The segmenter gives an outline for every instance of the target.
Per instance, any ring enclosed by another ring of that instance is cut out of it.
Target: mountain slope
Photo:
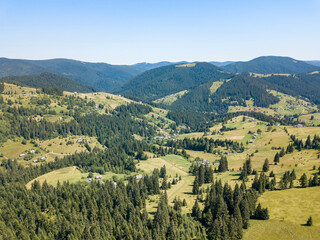
[[[210,81],[229,78],[233,75],[209,63],[191,63],[193,64],[171,65],[150,70],[143,73],[132,79],[115,91],[117,93],[138,97],[142,99],[151,101],[171,94],[190,89]]]
[[[319,67],[309,64],[305,62],[286,57],[268,56],[263,57],[259,57],[247,62],[235,62],[222,67],[224,69],[231,72],[238,73],[251,72],[263,74],[281,73],[285,73],[290,74],[316,71],[320,69]]]
[[[278,99],[266,90],[273,90],[296,97],[300,96],[308,99],[311,103],[320,104],[320,72],[313,72],[312,74],[308,73],[304,73],[288,75],[265,75],[243,74],[239,74],[230,79],[219,82],[215,82],[211,81],[192,89],[167,106],[173,109],[184,110],[191,110],[209,112],[223,113],[227,112],[229,106],[246,106],[246,100],[252,99],[256,107],[267,107],[278,102]],[[213,89],[213,84],[216,85]]]
[[[38,74],[46,71],[45,69],[39,66],[37,66],[28,61],[22,60],[10,59],[4,58],[0,58],[0,77],[8,76],[27,75],[34,74]]]
[[[223,113],[227,112],[229,106],[234,105],[246,106],[245,100],[254,99],[255,106],[263,107],[267,107],[271,104],[278,102],[278,99],[266,91],[267,87],[267,84],[261,82],[254,78],[248,76],[242,75],[237,75],[230,79],[230,80],[225,81],[213,94],[210,90],[211,85],[212,87],[213,82],[209,82],[205,84],[201,85],[196,88],[185,94],[179,99],[171,104],[172,109],[186,110],[190,110],[210,112]]]
[[[20,76],[48,72],[67,77],[79,83],[94,87],[104,91],[110,90],[119,86],[126,81],[144,71],[133,66],[121,65],[112,65],[104,63],[91,63],[67,59],[34,60],[26,60],[14,59],[0,58],[0,77],[9,76]]]
[[[67,78],[50,73],[42,73],[38,75],[17,76],[13,76],[5,77],[0,78],[0,82],[15,83],[19,83],[26,86],[31,87],[39,88],[44,87],[57,87],[65,91],[76,92],[93,92],[96,90],[91,87],[85,86]]]

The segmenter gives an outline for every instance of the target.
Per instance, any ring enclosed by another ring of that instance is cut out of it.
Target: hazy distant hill
[[[192,63],[188,64],[171,65],[150,70],[143,73],[135,77],[123,85],[115,91],[117,93],[134,96],[147,100],[154,100],[183,90],[187,90],[213,80],[218,80],[224,78],[228,78],[233,75],[209,63]]]
[[[47,86],[52,87],[58,87],[63,90],[73,92],[93,92],[96,90],[95,89],[91,87],[85,86],[67,78],[50,73],[42,73],[37,75],[15,76],[4,77],[0,78],[0,82],[15,83],[20,83],[23,85],[36,88],[39,88]]]
[[[280,73],[286,73],[290,74],[295,73],[302,73],[315,71],[320,69],[319,67],[309,64],[305,62],[286,57],[268,56],[263,57],[259,57],[247,62],[235,62],[222,67],[224,69],[228,71],[236,73],[251,72],[263,74]]]
[[[227,65],[233,63],[233,61],[228,61],[220,62],[214,61],[210,61],[210,63],[218,67],[222,67]]]
[[[131,66],[133,66],[142,70],[145,71],[160,67],[176,64],[180,64],[189,63],[185,61],[178,62],[174,62],[162,61],[163,62],[153,63],[146,63],[148,62],[138,63]]]
[[[107,91],[117,87],[131,78],[144,71],[141,69],[133,66],[121,65],[112,65],[104,63],[91,63],[78,61],[74,60],[64,59],[38,60],[26,60],[14,59],[0,58],[0,77],[7,76],[19,76],[24,75],[37,74],[45,72],[49,72],[64,76],[82,84],[94,87],[104,91]]]
[[[317,66],[319,66],[320,68],[320,61],[316,60],[312,60],[314,61],[305,61],[306,63],[311,64]]]

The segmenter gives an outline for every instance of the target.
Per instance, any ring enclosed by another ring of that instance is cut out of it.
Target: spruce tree
[[[308,180],[306,174],[305,173],[301,176],[300,181],[301,187],[304,188],[308,186]]]
[[[280,161],[279,153],[277,151],[276,155],[275,153],[274,162],[276,166]]]
[[[195,202],[195,203],[192,209],[192,213],[191,215],[198,220],[200,220],[201,216],[201,212],[198,202],[197,198]]]
[[[264,163],[263,166],[262,170],[265,172],[268,172],[269,170],[269,162],[268,158],[266,158]]]
[[[199,187],[200,189],[199,184],[198,176],[196,176],[194,181],[192,193],[195,195],[199,194]]]

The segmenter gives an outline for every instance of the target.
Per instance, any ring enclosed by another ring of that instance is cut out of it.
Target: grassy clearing
[[[307,125],[312,126],[319,126],[320,124],[320,113],[311,113],[313,114],[308,114],[299,116],[299,120],[305,122]]]
[[[29,189],[31,188],[31,184],[35,181],[39,181],[41,185],[45,180],[49,184],[55,186],[57,185],[58,181],[62,183],[62,182],[66,181],[70,183],[85,182],[86,178],[87,180],[88,173],[83,173],[76,168],[78,167],[72,166],[73,167],[68,167],[56,170],[40,176],[27,183],[26,187]],[[103,180],[109,180],[115,177],[117,179],[121,179],[125,178],[126,174],[117,174],[110,172],[108,172],[103,175]],[[94,173],[94,177],[95,176],[100,174]]]
[[[154,102],[156,103],[160,103],[166,105],[170,105],[174,102],[179,98],[188,92],[188,90],[184,90],[179,92],[178,92],[164,97],[156,100]]]
[[[33,180],[28,183],[27,183],[26,187],[29,189],[31,188],[31,184],[36,180],[40,182],[41,184],[45,181],[47,181],[47,183],[53,185],[55,187],[59,180],[61,182],[68,181],[71,183],[75,183],[81,180],[82,177],[85,177],[89,174],[85,173],[82,173],[74,166],[70,167],[68,167],[56,170],[40,176]]]
[[[312,187],[310,188],[298,188],[280,191],[272,191],[264,193],[259,199],[259,201],[263,207],[267,207],[269,209],[270,219],[275,220],[293,223],[297,225],[305,224],[310,215],[313,217],[313,226],[320,226],[320,205],[319,201],[320,197],[320,187]]]
[[[309,240],[320,239],[320,228],[315,226],[309,227],[294,224],[286,222],[281,222],[274,220],[261,221],[255,220],[250,220],[250,225],[248,229],[244,231],[243,240],[280,240],[278,239],[285,240]]]
[[[105,106],[103,107],[106,108],[109,110],[115,109],[117,107],[121,105],[129,103],[134,101],[127,99],[121,96],[103,92],[98,92],[94,93],[79,93],[76,95],[84,99],[88,99],[88,101],[92,100],[93,101],[97,104],[101,104]],[[67,92],[63,92],[67,95],[73,95],[73,93]]]
[[[220,86],[225,82],[223,81],[215,81],[217,82],[213,82],[212,86],[210,88],[210,92],[211,94],[215,93]]]

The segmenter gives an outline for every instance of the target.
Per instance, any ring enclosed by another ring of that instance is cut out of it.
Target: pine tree
[[[269,170],[269,162],[268,158],[266,158],[264,163],[263,166],[262,170],[265,172],[268,172]]]
[[[168,186],[167,181],[167,177],[165,174],[164,176],[161,187],[162,190],[167,190]]]
[[[279,153],[277,151],[276,155],[275,153],[274,162],[276,166],[280,161]]]
[[[306,187],[308,186],[308,180],[306,174],[305,173],[301,176],[300,181],[301,187],[305,188]]]
[[[192,213],[191,215],[198,220],[200,220],[201,216],[201,212],[198,202],[197,198],[195,202],[195,203],[192,209]]]
[[[199,184],[198,176],[196,176],[194,181],[192,193],[195,195],[199,194],[199,187],[200,189]]]

